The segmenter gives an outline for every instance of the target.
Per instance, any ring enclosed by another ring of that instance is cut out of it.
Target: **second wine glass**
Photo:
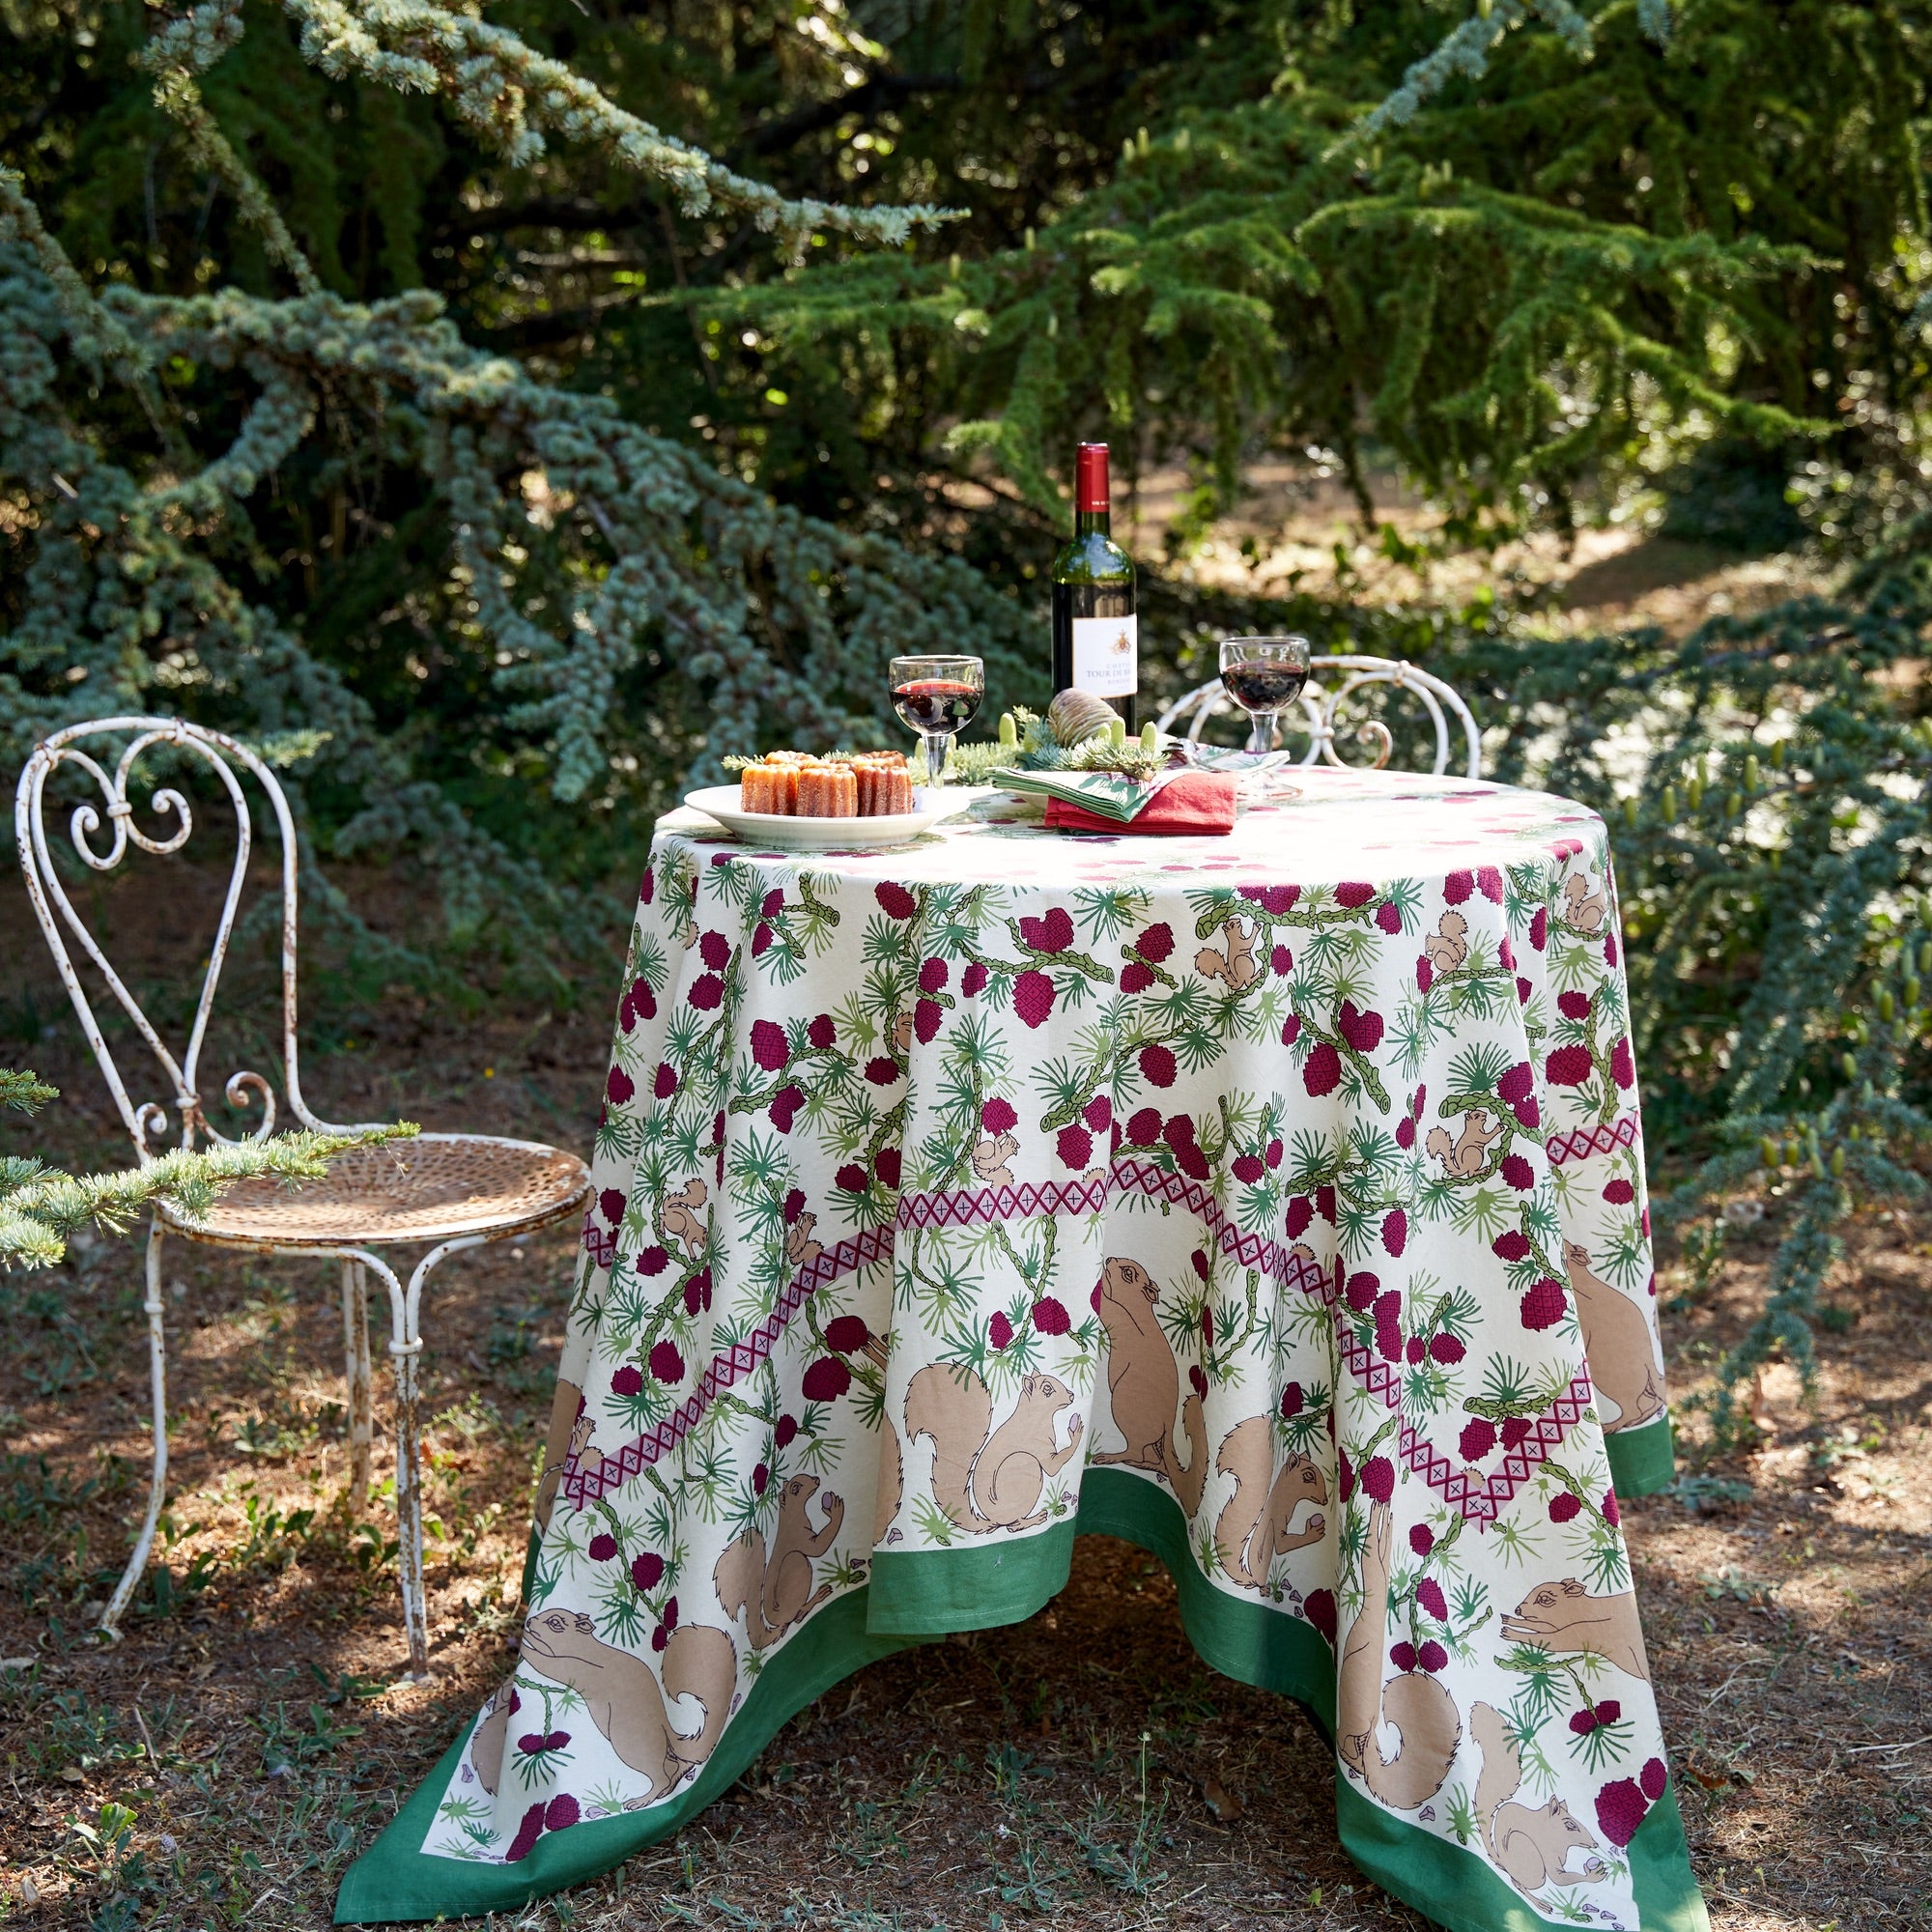
[[[1226,692],[1251,717],[1251,734],[1246,750],[1253,755],[1273,751],[1279,713],[1299,697],[1309,672],[1309,644],[1307,639],[1296,636],[1228,638],[1220,646],[1221,681]]]
[[[983,660],[966,655],[897,656],[891,661],[890,678],[894,703],[901,720],[920,736],[924,747],[928,784],[939,786],[952,737],[975,717],[984,695]]]

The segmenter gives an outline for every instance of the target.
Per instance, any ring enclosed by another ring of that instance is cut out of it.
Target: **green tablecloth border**
[[[1613,1489],[1620,1499],[1631,1499],[1647,1495],[1667,1487],[1674,1477],[1674,1443],[1671,1421],[1667,1411],[1646,1425],[1605,1435],[1605,1442]]]
[[[860,1588],[827,1604],[761,1670],[710,1759],[691,1785],[664,1806],[578,1824],[567,1831],[543,1834],[526,1858],[513,1865],[425,1856],[419,1851],[469,1734],[467,1726],[376,1842],[346,1871],[335,1901],[336,1924],[410,1922],[520,1909],[534,1899],[602,1874],[639,1851],[672,1834],[729,1788],[790,1718],[854,1671],[921,1640],[867,1632],[867,1589]]]
[[[539,1896],[592,1878],[674,1833],[731,1785],[792,1716],[855,1669],[941,1634],[1022,1621],[1065,1587],[1076,1533],[1113,1534],[1159,1557],[1175,1579],[1184,1630],[1203,1662],[1230,1678],[1293,1698],[1332,1735],[1335,1662],[1328,1644],[1308,1624],[1214,1588],[1191,1560],[1184,1515],[1166,1492],[1123,1470],[1089,1470],[1077,1520],[1025,1541],[874,1558],[872,1581],[828,1605],[767,1662],[696,1781],[668,1804],[545,1834],[519,1864],[469,1863],[418,1852],[465,1743],[461,1736],[378,1840],[345,1874],[334,1908],[337,1924],[411,1921],[518,1909]],[[1336,1773],[1336,1799],[1341,1843],[1369,1879],[1452,1932],[1537,1932],[1550,1924],[1474,1855],[1377,1806]],[[1672,1788],[1648,1812],[1628,1848],[1643,1932],[1710,1932]],[[1665,1475],[1670,1444],[1666,1425],[1662,1440]]]

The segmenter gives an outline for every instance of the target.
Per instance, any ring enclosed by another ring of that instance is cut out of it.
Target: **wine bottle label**
[[[1106,697],[1129,696],[1137,694],[1137,616],[1072,618],[1072,689]]]

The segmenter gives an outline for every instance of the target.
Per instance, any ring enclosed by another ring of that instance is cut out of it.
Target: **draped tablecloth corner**
[[[340,1889],[338,1923],[502,1911],[595,1874],[674,1831],[728,1786],[790,1716],[845,1674],[910,1642],[1026,1617],[1064,1586],[1078,1532],[1124,1536],[1167,1563],[1190,1641],[1214,1669],[1299,1699],[1334,1743],[1341,1840],[1369,1877],[1455,1932],[1586,1923],[1632,1932],[1707,1932],[1666,1764],[1617,1502],[1668,1482],[1672,1458],[1614,886],[1603,821],[1570,801],[1446,778],[1309,772],[1301,799],[1247,812],[1231,838],[1145,842],[965,823],[889,853],[764,854],[730,845],[689,812],[660,825],[630,947],[527,1581],[520,1663]]]

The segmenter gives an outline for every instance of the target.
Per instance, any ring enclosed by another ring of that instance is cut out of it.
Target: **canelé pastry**
[[[820,763],[802,767],[799,772],[797,814],[803,816],[846,818],[858,816],[858,796],[857,778],[851,766],[844,764]]]
[[[895,752],[867,753],[836,759],[822,759],[793,751],[777,751],[741,769],[741,804],[744,810],[770,814],[837,817],[892,815],[910,812],[914,806],[912,778],[903,753]]]
[[[911,811],[913,806],[911,778],[901,753],[863,754],[853,760],[859,790],[858,810],[861,816],[893,815]]]
[[[774,815],[796,815],[799,766],[767,760],[745,768],[741,773],[741,806],[745,810]]]

